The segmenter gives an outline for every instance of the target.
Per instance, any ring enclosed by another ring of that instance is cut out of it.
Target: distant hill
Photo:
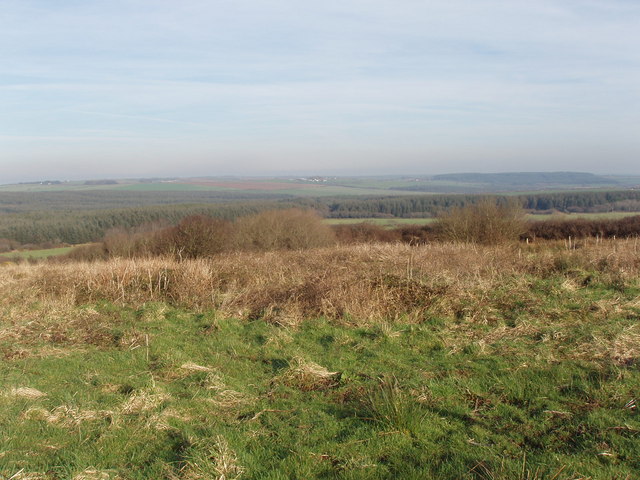
[[[436,175],[431,179],[435,181],[440,181],[481,184],[487,184],[504,187],[541,186],[586,186],[609,185],[618,183],[612,179],[588,173],[580,172],[507,172],[503,173],[460,173]]]

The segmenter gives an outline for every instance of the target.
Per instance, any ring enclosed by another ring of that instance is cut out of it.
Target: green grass
[[[151,302],[138,308],[104,303],[77,306],[68,311],[52,311],[42,304],[26,306],[37,321],[13,320],[0,339],[0,475],[10,477],[18,472],[40,472],[44,478],[67,479],[93,470],[104,475],[84,478],[223,478],[264,479],[312,478],[377,479],[516,479],[637,478],[640,471],[640,418],[633,402],[640,396],[640,370],[637,362],[617,363],[583,348],[591,341],[596,345],[635,329],[640,313],[636,305],[601,316],[593,306],[605,302],[630,304],[640,291],[628,283],[622,289],[596,280],[578,289],[565,289],[562,275],[543,280],[531,277],[529,293],[514,300],[510,289],[496,290],[490,302],[500,305],[491,324],[464,319],[464,314],[425,318],[419,324],[385,323],[361,328],[311,317],[297,328],[286,328],[260,320],[219,319],[214,311],[195,312]],[[5,319],[13,308],[4,304]]]
[[[331,225],[349,225],[361,223],[367,223],[387,227],[392,227],[404,225],[424,225],[436,221],[432,218],[329,218],[324,221]]]
[[[527,215],[527,219],[532,220],[567,220],[576,219],[599,220],[613,220],[640,215],[640,212],[604,212],[602,213],[578,213],[562,214],[540,215],[530,214],[532,215]]]
[[[370,223],[376,225],[387,227],[393,227],[403,225],[423,225],[432,223],[437,219],[431,218],[328,218],[324,221],[331,225],[346,225],[362,223]],[[604,213],[582,213],[560,214],[545,215],[535,214],[526,214],[525,219],[535,221],[585,219],[590,220],[596,220],[600,219],[604,220],[609,219],[615,220],[632,216],[639,216],[640,212],[606,212]]]
[[[36,259],[50,258],[48,257],[63,255],[68,253],[75,247],[61,247],[57,248],[46,249],[36,250],[25,250],[1,253],[0,254],[0,258],[19,259],[27,259],[31,258]]]

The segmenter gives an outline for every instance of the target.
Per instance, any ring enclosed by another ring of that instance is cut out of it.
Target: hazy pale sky
[[[0,0],[0,183],[28,180],[142,176],[309,173],[330,174],[437,173],[460,171],[509,171],[572,170],[605,173],[640,173],[640,0],[325,0],[318,2],[289,0]]]

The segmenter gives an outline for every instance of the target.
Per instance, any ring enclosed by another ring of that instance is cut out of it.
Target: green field
[[[635,479],[640,475],[640,419],[637,405],[640,398],[639,266],[633,242],[617,241],[570,252],[556,245],[519,247],[435,246],[340,247],[316,251],[226,256],[205,261],[123,260],[92,264],[3,266],[0,293],[0,474],[1,478],[58,479],[409,479],[528,480]]]
[[[433,223],[436,219],[422,218],[330,218],[325,220],[325,222],[331,225],[351,225],[361,223],[367,223],[391,228],[393,227],[405,225],[423,225]]]
[[[361,223],[367,223],[390,228],[405,225],[424,225],[433,223],[436,219],[432,218],[329,218],[324,221],[331,225],[351,225]],[[612,220],[640,215],[640,212],[607,212],[605,213],[582,213],[560,214],[543,215],[539,214],[529,214],[524,217],[528,220],[535,221],[561,220],[561,221],[577,219],[597,220],[614,219]]]
[[[40,259],[67,254],[74,248],[72,247],[61,247],[57,248],[37,250],[25,250],[1,253],[0,254],[0,258],[17,259]]]
[[[592,220],[613,220],[640,215],[640,212],[606,212],[602,213],[579,213],[561,214],[541,215],[533,214],[527,215],[527,219],[532,220],[563,220],[581,219]]]

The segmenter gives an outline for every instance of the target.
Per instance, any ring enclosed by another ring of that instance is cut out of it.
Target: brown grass
[[[28,387],[19,387],[17,388],[13,388],[9,393],[10,396],[27,399],[39,399],[47,396],[47,394],[40,391],[34,388]]]
[[[169,258],[119,259],[90,263],[22,265],[3,266],[0,270],[0,307],[7,319],[21,318],[21,322],[0,327],[0,337],[47,337],[55,343],[78,342],[108,345],[115,341],[102,326],[114,321],[91,309],[72,309],[76,306],[105,300],[138,307],[149,302],[161,302],[197,309],[215,309],[220,317],[261,318],[284,325],[297,325],[303,318],[323,317],[352,324],[388,321],[419,322],[427,315],[444,315],[474,321],[491,322],[496,311],[506,309],[515,301],[529,301],[531,278],[545,278],[551,275],[564,275],[567,293],[589,282],[589,272],[596,272],[622,288],[636,281],[640,266],[640,257],[632,241],[604,241],[578,250],[567,250],[560,245],[485,246],[462,244],[435,244],[414,247],[400,244],[354,245],[286,252],[236,253],[218,257],[178,262]],[[29,311],[29,304],[48,304],[48,308]]]
[[[218,435],[213,441],[206,444],[203,443],[194,445],[195,452],[192,458],[187,461],[177,476],[170,471],[166,477],[175,480],[236,480],[241,478],[246,469],[239,464],[236,453],[231,449],[224,437]]]
[[[287,385],[297,388],[303,391],[323,390],[337,386],[340,382],[341,376],[341,372],[331,372],[324,367],[313,362],[304,359],[300,357],[294,358],[286,372],[275,380],[282,382]]]
[[[74,476],[71,480],[108,480],[112,478],[112,474],[106,471],[101,471],[94,468],[87,468],[82,472]]]
[[[103,411],[83,410],[63,405],[50,411],[44,408],[34,407],[28,409],[22,414],[23,418],[41,421],[66,427],[71,427],[76,426],[88,421],[95,421],[107,418],[113,418],[116,412],[110,411]]]

